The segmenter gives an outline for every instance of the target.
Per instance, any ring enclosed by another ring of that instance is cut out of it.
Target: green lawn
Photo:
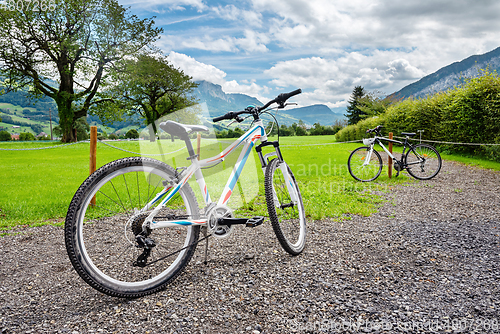
[[[62,221],[72,197],[80,185],[89,174],[89,143],[81,143],[75,145],[44,150],[24,151],[0,151],[0,230],[22,224],[34,225]],[[310,137],[284,137],[280,139],[282,154],[293,170],[300,187],[309,219],[320,219],[325,217],[344,218],[346,214],[371,215],[381,203],[382,199],[372,194],[372,190],[386,191],[396,184],[408,182],[417,182],[403,173],[398,178],[388,179],[386,169],[376,182],[362,183],[355,181],[348,173],[346,165],[348,154],[361,143],[325,145],[334,142],[334,136]],[[263,176],[256,153],[245,168],[246,171],[231,200],[234,205],[241,208],[235,213],[248,216],[266,214],[263,190]],[[229,168],[238,156],[237,152],[214,169],[204,171],[213,200],[217,199],[230,172]],[[111,142],[112,145],[135,152],[151,153],[170,152],[183,147],[179,140],[173,143],[164,139],[160,144],[143,141],[139,142]],[[98,143],[97,160],[98,167],[116,159],[134,155]],[[201,159],[207,158],[216,154],[218,150],[227,146],[231,141],[218,142],[204,139],[202,142]],[[493,169],[500,170],[500,164],[478,159],[464,159],[459,156],[445,155],[445,159],[455,160]],[[154,157],[176,167],[187,164],[186,155],[183,151],[161,157]],[[0,143],[0,148],[28,148],[54,146],[56,143],[26,142]],[[193,189],[199,194],[197,182],[191,182]],[[240,196],[238,189],[245,189],[244,196]]]

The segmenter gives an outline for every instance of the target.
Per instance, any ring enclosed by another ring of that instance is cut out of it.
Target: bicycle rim
[[[366,182],[375,180],[380,174],[382,170],[383,166],[382,160],[380,156],[376,150],[372,150],[370,158],[369,155],[370,147],[359,147],[353,151],[350,155],[348,159],[348,170],[352,177],[359,181]]]
[[[265,180],[266,200],[270,219],[274,230],[277,237],[284,250],[293,255],[297,255],[301,253],[305,245],[306,231],[306,221],[304,208],[300,192],[292,172],[285,162],[281,162],[275,158],[267,167]],[[286,168],[284,173],[288,173],[290,181],[290,188],[287,186],[282,168]],[[295,192],[297,200],[294,204],[290,190]]]
[[[407,170],[409,174],[418,179],[425,180],[430,179],[437,175],[440,170],[442,163],[441,158],[437,150],[433,147],[429,145],[425,144],[418,144],[413,147],[414,151],[410,150],[406,155]]]
[[[195,249],[195,245],[180,251],[179,250],[196,242],[199,234],[199,227],[186,227],[182,226],[152,230],[148,237],[154,241],[156,246],[152,248],[145,267],[136,264],[144,249],[138,247],[134,237],[142,231],[142,223],[151,211],[139,211],[164,188],[163,182],[171,180],[174,172],[171,167],[151,159],[130,158],[113,162],[103,167],[91,176],[80,188],[70,206],[66,229],[68,253],[76,270],[85,281],[98,290],[112,296],[125,297],[137,297],[155,292],[163,288],[182,271],[189,261]],[[154,220],[165,220],[175,216],[196,216],[199,212],[197,204],[191,189],[187,185],[181,189],[180,194],[155,216]],[[162,258],[176,251],[180,252],[163,260]],[[91,200],[95,196],[95,205],[91,205]]]

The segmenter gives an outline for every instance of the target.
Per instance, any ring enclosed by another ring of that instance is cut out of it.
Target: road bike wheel
[[[407,170],[410,175],[417,179],[423,180],[427,180],[432,178],[437,175],[440,170],[442,165],[442,161],[441,157],[439,153],[433,146],[426,144],[418,144],[413,146],[413,150],[410,149],[407,153],[405,157],[406,162],[407,166]]]
[[[193,256],[200,231],[200,226],[184,226],[153,229],[148,236],[157,244],[152,248],[146,264],[138,265],[138,257],[144,253],[144,248],[138,248],[135,236],[142,232],[142,223],[151,211],[138,212],[166,186],[165,182],[174,179],[175,169],[159,161],[147,158],[134,157],[114,161],[100,168],[85,180],[74,195],[68,210],[65,226],[65,238],[67,251],[71,262],[79,275],[90,285],[99,291],[114,297],[135,298],[154,293],[162,289],[180,274]],[[166,220],[175,216],[189,216],[195,219],[199,218],[199,209],[193,190],[186,183],[179,192],[156,217]],[[95,195],[95,205],[90,204]],[[174,255],[161,259],[176,251]]]
[[[370,147],[359,147],[353,151],[350,155],[348,159],[348,170],[352,177],[359,181],[366,182],[372,181],[379,177],[381,173],[383,166],[382,159],[380,155],[377,151],[373,150],[369,161],[367,162],[368,155],[370,151]]]
[[[270,220],[274,231],[280,243],[284,250],[292,255],[298,255],[303,251],[306,239],[306,221],[304,208],[299,188],[292,172],[286,163],[277,159],[273,159],[267,167],[265,175],[265,189],[266,201]],[[288,179],[290,183],[287,185],[286,180]]]

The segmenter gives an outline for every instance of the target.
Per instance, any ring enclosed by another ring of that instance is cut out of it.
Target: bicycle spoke
[[[122,202],[120,197],[112,181],[111,180],[109,181],[113,188],[117,196],[119,201],[120,201],[122,207],[127,213],[127,210],[123,204],[123,202]]]
[[[123,174],[124,183],[127,190],[127,192],[131,206],[131,208],[133,208],[133,204],[132,201],[128,187],[128,185],[126,181],[125,175]]]

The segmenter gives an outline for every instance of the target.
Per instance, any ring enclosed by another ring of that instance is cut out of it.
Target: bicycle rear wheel
[[[436,176],[440,170],[442,165],[442,161],[441,157],[439,153],[433,146],[426,144],[418,144],[413,147],[413,151],[411,148],[406,154],[405,158],[407,166],[407,170],[410,175],[417,179],[423,180],[427,180],[432,178]]]
[[[359,147],[353,151],[350,155],[348,159],[348,170],[352,177],[359,181],[366,182],[372,181],[379,177],[381,173],[383,166],[382,158],[378,152],[373,149],[369,158],[370,147]]]
[[[151,249],[144,263],[144,248],[139,248],[135,237],[142,232],[142,224],[151,211],[139,211],[165,187],[165,182],[174,179],[175,169],[159,161],[147,158],[134,157],[117,160],[102,167],[94,173],[80,186],[72,200],[67,213],[65,228],[66,247],[70,259],[78,274],[90,285],[99,291],[112,296],[134,298],[154,293],[162,289],[182,272],[194,253],[200,230],[200,226],[164,228],[150,230],[148,236],[156,245]],[[189,185],[185,184],[174,198],[156,215],[157,219],[166,220],[173,217],[189,216],[196,220],[199,216],[199,208],[194,194]],[[172,256],[162,259],[175,251],[179,251]],[[95,205],[90,204],[95,195]]]
[[[270,220],[274,231],[283,249],[292,255],[297,255],[301,253],[305,247],[306,235],[306,221],[304,208],[300,192],[292,171],[285,162],[278,159],[273,159],[267,167],[265,175],[265,189],[266,201]]]

